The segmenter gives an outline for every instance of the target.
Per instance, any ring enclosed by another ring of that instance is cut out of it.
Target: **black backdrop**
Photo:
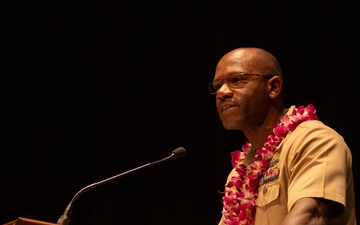
[[[236,47],[255,46],[264,48],[275,54],[281,62],[285,73],[286,104],[304,105],[313,103],[321,120],[335,129],[345,138],[353,153],[355,188],[359,187],[360,169],[357,163],[359,156],[357,144],[359,120],[358,80],[359,18],[357,5],[349,1],[328,1],[321,3],[317,1],[196,1],[189,0],[157,1],[12,1],[1,1],[1,80],[3,103],[1,154],[0,224],[10,221],[20,216],[55,223],[76,192],[87,185],[169,155],[173,149],[182,146],[188,151],[185,157],[148,168],[86,192],[76,200],[71,218],[71,225],[94,224],[145,224],[152,225],[217,224],[220,217],[222,195],[217,192],[222,188],[230,168],[230,152],[241,147],[245,140],[241,132],[224,130],[217,116],[214,97],[208,94],[207,85],[212,80],[216,64],[222,55]]]

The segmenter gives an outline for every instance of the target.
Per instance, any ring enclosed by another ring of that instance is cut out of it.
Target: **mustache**
[[[217,108],[219,112],[220,112],[228,108],[238,106],[237,102],[236,102],[233,100],[229,98],[221,98],[223,99],[219,99],[219,101],[217,103]]]
[[[231,98],[227,96],[224,96],[219,99],[218,100],[218,105],[228,103],[233,103],[233,100]]]

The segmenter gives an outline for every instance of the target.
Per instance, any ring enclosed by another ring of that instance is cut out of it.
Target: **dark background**
[[[152,225],[217,224],[220,218],[222,189],[231,166],[230,152],[240,148],[245,139],[241,132],[224,130],[217,115],[214,96],[208,94],[207,85],[212,81],[216,64],[222,55],[235,48],[245,46],[263,47],[273,53],[281,62],[285,75],[286,106],[314,104],[321,120],[336,130],[344,137],[353,153],[355,188],[359,188],[360,169],[358,164],[359,116],[358,83],[359,53],[359,7],[351,1],[233,1],[208,0],[132,1],[128,0],[112,1],[1,1],[1,63],[2,119],[1,164],[0,224],[23,217],[55,223],[77,191],[90,184],[170,155],[173,149],[182,146],[188,151],[185,157],[142,170],[86,192],[77,199],[71,218],[71,225],[109,224]]]

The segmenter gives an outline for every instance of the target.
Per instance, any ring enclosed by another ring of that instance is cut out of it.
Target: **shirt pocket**
[[[279,200],[280,184],[278,183],[274,183],[276,184],[265,184],[260,186],[258,192],[258,197],[256,201],[256,205],[262,207],[267,205],[271,203],[276,200]]]

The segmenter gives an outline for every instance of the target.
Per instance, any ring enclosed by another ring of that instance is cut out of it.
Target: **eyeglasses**
[[[252,74],[242,73],[238,75],[236,75],[231,77],[226,80],[216,80],[209,84],[208,89],[211,95],[212,94],[216,94],[219,89],[226,83],[229,88],[236,88],[241,87],[243,83],[242,82],[246,76],[257,76],[261,77],[265,79],[269,79],[275,76],[273,75],[268,75]]]

